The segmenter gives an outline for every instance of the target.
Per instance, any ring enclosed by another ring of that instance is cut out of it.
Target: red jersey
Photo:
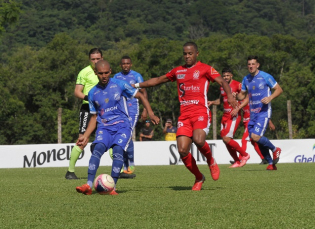
[[[207,99],[207,94],[210,81],[214,82],[215,78],[221,75],[212,67],[199,61],[195,65],[191,67],[181,66],[175,68],[166,74],[167,78],[172,81],[177,81],[178,96],[180,104],[180,113],[202,111],[208,112]]]
[[[230,115],[231,111],[232,113],[233,108],[228,102],[227,94],[226,93],[223,88],[224,87],[220,87],[221,95],[223,99],[224,115]],[[232,93],[234,92],[239,93],[241,90],[242,84],[240,82],[233,80],[232,80],[229,85]]]
[[[248,122],[250,119],[250,108],[249,103],[244,107],[242,108],[243,114],[243,122]]]

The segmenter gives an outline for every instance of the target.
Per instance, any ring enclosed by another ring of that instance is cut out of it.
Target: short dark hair
[[[187,42],[182,46],[184,47],[189,46],[193,46],[194,47],[196,51],[198,51],[198,47],[196,43],[194,42],[189,41],[191,42]]]
[[[223,68],[222,70],[222,74],[226,73],[227,72],[233,74],[232,70],[231,69],[227,67],[228,68]]]
[[[258,56],[253,55],[249,55],[251,56],[248,56],[247,61],[255,59],[259,64],[258,57]]]
[[[131,58],[128,56],[126,55],[122,57],[121,60],[122,62],[123,59],[127,59],[131,61]]]
[[[91,54],[95,54],[100,53],[101,55],[101,57],[103,57],[102,52],[100,48],[94,48],[89,51],[89,56],[90,58]]]

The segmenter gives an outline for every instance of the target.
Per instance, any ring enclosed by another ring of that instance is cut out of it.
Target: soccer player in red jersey
[[[183,47],[183,55],[186,64],[175,68],[166,74],[134,85],[137,88],[144,88],[151,87],[171,81],[177,81],[178,96],[180,104],[180,115],[178,119],[178,123],[176,136],[178,151],[182,160],[186,167],[195,177],[195,182],[192,188],[195,191],[199,191],[202,187],[205,177],[199,170],[195,160],[189,151],[191,147],[193,141],[199,150],[207,159],[207,161],[213,180],[219,180],[220,170],[213,156],[209,146],[206,142],[206,135],[208,134],[211,120],[211,114],[207,105],[207,94],[210,81],[219,83],[227,94],[228,102],[234,107],[238,105],[237,101],[233,97],[229,86],[214,68],[197,60],[199,54],[197,45],[193,42],[186,42]]]
[[[245,165],[250,156],[233,138],[236,131],[241,120],[241,108],[246,104],[241,104],[240,106],[233,108],[228,102],[227,98],[227,94],[221,86],[220,91],[221,91],[220,98],[214,101],[209,101],[208,106],[213,105],[211,104],[218,105],[222,102],[220,101],[223,100],[223,104],[224,110],[221,122],[221,136],[227,148],[235,163],[229,168],[241,167]],[[232,79],[233,75],[231,69],[225,67],[222,71],[223,79],[229,84],[232,93],[239,93],[241,90],[241,83]],[[239,152],[241,155],[241,162],[236,152]]]

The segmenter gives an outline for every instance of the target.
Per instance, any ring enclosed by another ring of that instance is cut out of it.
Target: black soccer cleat
[[[119,178],[130,179],[132,179],[136,177],[136,174],[132,173],[133,174],[121,173],[120,172]]]
[[[262,159],[261,163],[260,164],[260,165],[267,164],[268,164],[268,161],[266,159]]]
[[[70,180],[73,179],[79,179],[75,174],[74,172],[67,171],[66,176],[65,174],[65,178]]]

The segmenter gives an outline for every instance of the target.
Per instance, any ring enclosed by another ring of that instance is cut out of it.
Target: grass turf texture
[[[278,171],[266,171],[266,165],[247,165],[243,168],[229,169],[227,165],[219,165],[221,172],[220,179],[216,182],[212,180],[207,166],[199,165],[201,172],[205,174],[206,180],[200,192],[190,191],[195,179],[184,166],[136,166],[136,179],[120,179],[117,186],[119,196],[100,195],[95,193],[89,197],[76,192],[75,187],[86,183],[87,167],[76,167],[76,173],[82,180],[66,180],[64,176],[67,168],[0,169],[1,190],[0,197],[0,207],[1,213],[0,222],[1,228],[52,228],[214,228],[314,228],[315,224],[313,216],[315,212],[314,195],[314,174],[315,164],[309,163],[307,164],[278,164]],[[110,173],[110,167],[100,167],[98,173]]]

